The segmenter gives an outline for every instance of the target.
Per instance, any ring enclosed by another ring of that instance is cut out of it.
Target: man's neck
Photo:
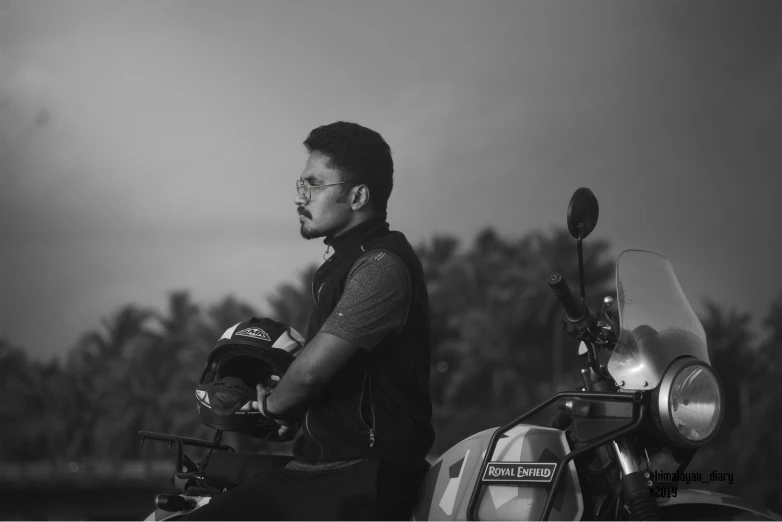
[[[324,240],[324,244],[334,247],[335,251],[341,250],[341,247],[348,243],[352,244],[355,236],[362,236],[375,227],[385,223],[386,217],[386,213],[381,214],[373,214],[368,217],[362,219],[350,226],[345,228],[338,233],[331,236],[327,236]]]

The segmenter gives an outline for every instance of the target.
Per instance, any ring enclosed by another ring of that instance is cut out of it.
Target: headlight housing
[[[669,441],[679,446],[693,447],[702,445],[712,440],[718,431],[724,414],[724,399],[720,383],[712,368],[707,364],[697,359],[683,358],[673,362],[667,370],[658,389],[656,404],[660,426]]]

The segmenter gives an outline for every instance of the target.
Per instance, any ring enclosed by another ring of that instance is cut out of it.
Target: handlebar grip
[[[575,321],[579,321],[584,318],[584,314],[581,305],[574,297],[567,283],[559,273],[553,273],[547,279],[549,286],[557,297],[564,308],[570,320]]]
[[[196,502],[191,499],[187,499],[179,495],[160,494],[155,497],[155,506],[160,509],[171,512],[175,512],[195,508]]]

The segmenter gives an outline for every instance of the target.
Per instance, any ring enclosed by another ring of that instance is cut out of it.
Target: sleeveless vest
[[[297,459],[314,464],[344,460],[369,459],[386,461],[404,469],[420,469],[434,441],[434,432],[431,421],[432,405],[429,391],[430,353],[430,331],[428,293],[421,263],[412,247],[402,233],[390,230],[383,217],[356,226],[327,244],[334,245],[335,253],[316,271],[312,286],[314,306],[308,328],[308,343],[318,332],[341,298],[349,271],[360,256],[372,250],[382,249],[397,257],[405,266],[409,275],[410,305],[403,326],[388,336],[370,352],[362,349],[343,366],[307,407],[302,434],[295,440],[293,453]]]

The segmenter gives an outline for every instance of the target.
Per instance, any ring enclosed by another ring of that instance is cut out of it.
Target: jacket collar
[[[360,245],[365,241],[388,231],[390,227],[386,220],[386,213],[361,223],[334,237],[324,239],[324,244],[333,247],[336,254],[346,252]]]

